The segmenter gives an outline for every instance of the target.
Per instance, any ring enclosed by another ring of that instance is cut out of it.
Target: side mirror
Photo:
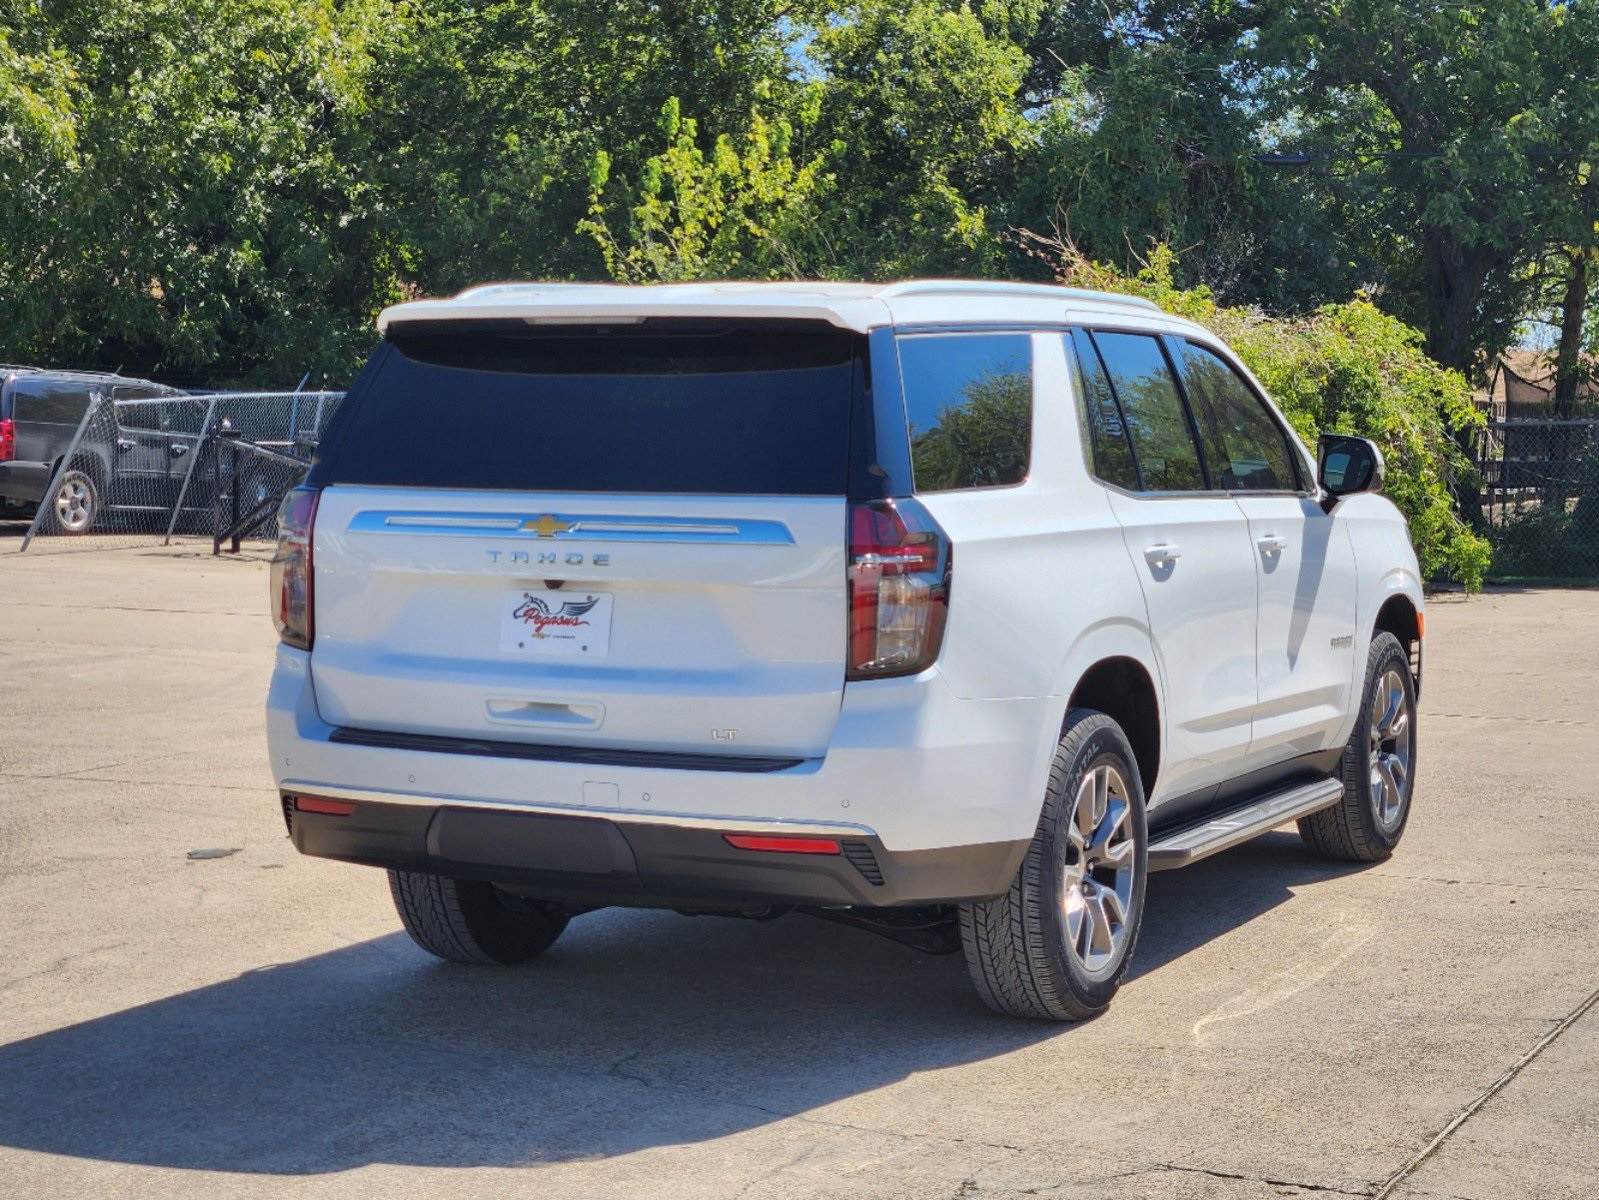
[[[1326,496],[1325,506],[1328,510],[1345,496],[1366,492],[1381,492],[1385,478],[1385,463],[1381,450],[1372,440],[1357,437],[1327,434],[1320,437],[1318,447],[1318,482]]]

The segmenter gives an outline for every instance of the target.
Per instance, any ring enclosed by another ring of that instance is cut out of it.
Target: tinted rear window
[[[921,491],[957,490],[1012,485],[1026,480],[1030,464],[1032,413],[1032,356],[1030,335],[1023,333],[975,334],[953,333],[903,336],[898,343],[916,490]]]
[[[345,406],[323,449],[323,483],[579,492],[843,495],[846,489],[849,420],[857,348],[857,336],[815,323],[697,324],[654,322],[638,327],[448,329],[399,334]]]

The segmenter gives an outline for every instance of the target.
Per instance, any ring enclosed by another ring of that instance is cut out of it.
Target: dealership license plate
[[[505,597],[502,609],[500,648],[507,653],[535,657],[602,657],[608,653],[612,610],[612,595],[565,588],[558,590],[519,590]]]

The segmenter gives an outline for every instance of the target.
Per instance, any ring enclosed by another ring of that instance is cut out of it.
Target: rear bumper
[[[284,813],[296,848],[309,855],[374,866],[490,881],[534,896],[591,905],[734,908],[766,904],[885,907],[988,898],[1007,889],[1028,847],[1025,841],[893,853],[873,833],[848,828],[827,832],[828,853],[738,849],[727,841],[728,830],[645,821],[487,808],[408,797],[379,798],[284,792]],[[297,805],[305,799],[350,810],[338,814],[303,810]]]
[[[0,499],[29,504],[36,503],[42,499],[52,474],[53,464],[21,461],[0,462]]]
[[[307,653],[281,646],[267,702],[268,741],[276,784],[281,792],[547,813],[730,831],[801,832],[840,829],[875,839],[890,853],[929,851],[1029,840],[1035,831],[1065,700],[1011,698],[969,701],[955,697],[937,673],[847,687],[825,758],[766,762],[635,749],[612,753],[597,741],[552,748],[505,741],[478,746],[468,741],[341,730],[321,718]]]

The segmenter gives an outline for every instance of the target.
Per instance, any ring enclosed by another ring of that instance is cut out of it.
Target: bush
[[[1424,579],[1450,578],[1473,590],[1480,587],[1491,558],[1489,543],[1458,516],[1453,497],[1455,485],[1475,474],[1473,466],[1459,448],[1454,434],[1484,423],[1471,401],[1471,387],[1461,374],[1439,366],[1422,351],[1423,334],[1361,299],[1323,307],[1303,317],[1273,318],[1256,309],[1219,306],[1206,288],[1180,290],[1173,281],[1176,256],[1168,247],[1157,247],[1135,277],[1084,258],[1069,241],[1022,233],[1023,244],[1051,263],[1062,283],[1144,296],[1170,312],[1199,322],[1226,339],[1269,392],[1301,438],[1313,450],[1321,432],[1368,436],[1382,447],[1387,463],[1386,493],[1406,516]]]

